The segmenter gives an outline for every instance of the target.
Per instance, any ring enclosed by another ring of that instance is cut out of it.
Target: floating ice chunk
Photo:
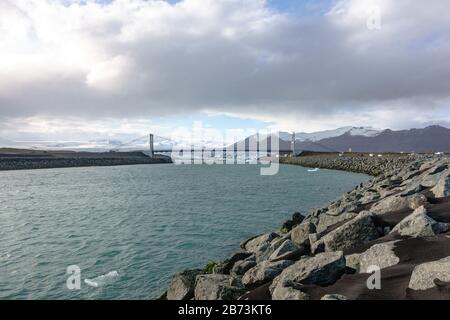
[[[86,279],[84,280],[85,284],[86,284],[92,287],[97,288],[106,285],[111,284],[116,281],[120,274],[116,271],[112,271],[108,273],[92,279]]]

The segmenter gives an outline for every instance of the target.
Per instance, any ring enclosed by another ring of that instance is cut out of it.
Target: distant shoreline
[[[166,156],[156,156],[152,158],[146,155],[142,152],[105,152],[101,153],[87,152],[57,151],[43,151],[16,149],[0,149],[0,171],[28,170],[60,168],[83,167],[117,166],[128,165],[155,164],[172,163],[171,158]]]
[[[410,154],[392,153],[342,153],[344,154],[334,153],[304,152],[301,156],[293,158],[292,157],[280,158],[280,164],[298,165],[309,168],[318,168],[336,170],[348,172],[361,173],[367,174],[371,176],[376,177],[392,169],[392,167],[397,167],[410,162],[414,158]],[[426,154],[416,155],[422,157],[427,156]]]

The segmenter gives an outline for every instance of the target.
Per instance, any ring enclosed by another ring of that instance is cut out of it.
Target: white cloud
[[[130,118],[137,119],[202,111],[222,113],[274,122],[277,127],[311,130],[346,124],[403,127],[437,120],[429,114],[434,112],[445,120],[448,116],[449,91],[447,83],[450,76],[450,13],[447,0],[420,2],[413,0],[341,0],[325,16],[297,17],[275,11],[263,0],[185,0],[175,4],[154,0],[116,0],[107,5],[91,1],[74,1],[70,6],[58,0],[2,0],[0,4],[0,119],[43,119],[50,117],[76,117],[90,120]],[[374,6],[381,8],[382,29],[377,31],[367,29],[366,22]]]
[[[118,92],[127,84],[124,81],[126,77],[125,75],[131,73],[131,67],[130,63],[126,57],[122,56],[117,56],[109,60],[98,63],[93,65],[89,73],[86,78],[86,82],[88,86],[98,89],[103,90],[111,91],[111,93]]]

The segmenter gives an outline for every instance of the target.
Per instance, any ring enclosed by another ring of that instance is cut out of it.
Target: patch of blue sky
[[[319,16],[323,15],[329,11],[338,0],[266,0],[269,7],[275,10],[282,12],[299,16]],[[65,5],[69,5],[75,3],[82,4],[80,5],[86,4],[86,2],[94,1],[98,3],[105,4],[109,4],[115,0],[62,0]],[[172,4],[182,1],[183,0],[164,0]]]
[[[338,0],[267,0],[268,4],[271,8],[281,12],[290,14],[298,16],[321,16],[327,13],[335,4]]]

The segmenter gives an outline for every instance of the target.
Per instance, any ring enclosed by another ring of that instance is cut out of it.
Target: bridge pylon
[[[291,147],[292,157],[296,157],[296,150],[295,146],[296,140],[296,135],[295,130],[292,134]]]
[[[153,158],[154,158],[154,136],[153,134],[149,134],[149,147],[150,157]]]

